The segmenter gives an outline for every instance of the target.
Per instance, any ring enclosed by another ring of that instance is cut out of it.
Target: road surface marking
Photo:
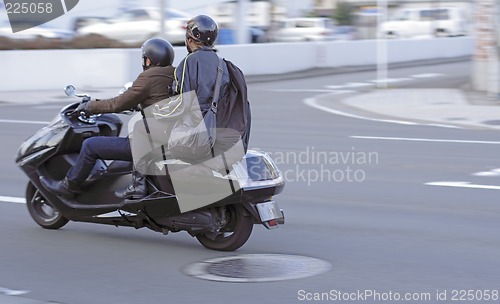
[[[427,126],[438,127],[447,128],[460,129],[464,129],[463,127],[451,125],[441,124],[432,123],[430,124],[426,124]]]
[[[368,86],[374,86],[374,84],[372,83],[346,83],[348,84],[340,85],[329,85],[325,86],[326,88],[333,89],[339,89],[352,88],[356,88]]]
[[[400,141],[405,141],[428,142],[451,143],[455,143],[478,144],[489,144],[500,145],[500,142],[494,141],[487,141],[465,140],[459,140],[437,139],[415,138],[410,138],[388,137],[384,137],[364,136],[350,136],[350,138],[361,139],[383,140]]]
[[[29,293],[29,291],[23,290],[14,290],[6,288],[0,287],[0,294],[2,294],[10,296],[16,296],[25,294]]]
[[[46,125],[50,122],[46,121],[36,121],[20,120],[16,120],[0,119],[0,123],[10,123],[27,124],[37,124]]]
[[[448,128],[463,129],[463,127],[456,126],[443,124],[432,123],[422,124],[414,122],[408,121],[398,120],[382,119],[378,119],[357,115],[344,112],[330,108],[326,106],[323,106],[318,103],[316,98],[326,96],[337,94],[348,93],[355,92],[351,91],[345,90],[347,91],[330,91],[330,94],[326,94],[320,95],[313,97],[307,98],[303,100],[303,103],[311,107],[333,114],[352,118],[370,121],[379,122],[392,123],[404,125],[415,125],[422,126],[441,127]]]
[[[443,74],[435,73],[423,73],[425,74],[420,74],[412,75],[409,77],[418,78],[431,78],[443,76]]]
[[[330,89],[270,89],[266,91],[279,92],[318,92],[322,93],[327,92],[333,93],[337,92]],[[354,92],[352,91],[341,91],[344,92]]]
[[[407,125],[419,125],[416,123],[405,121],[395,120],[377,119],[361,116],[348,113],[332,109],[328,107],[324,106],[318,104],[315,98],[308,98],[304,100],[303,99],[303,103],[314,108],[327,112],[338,115],[353,118],[371,121],[393,123]]]
[[[12,203],[25,204],[26,202],[25,198],[16,197],[4,196],[0,196],[0,202],[7,202]]]
[[[386,79],[382,79],[370,80],[370,82],[377,83],[396,83],[406,81],[412,80],[409,78],[384,78]]]
[[[489,171],[479,172],[474,173],[471,175],[475,176],[479,176],[492,177],[500,176],[500,168],[498,169],[493,169]]]
[[[117,212],[119,211],[114,211],[109,213],[98,215],[95,217],[102,218],[119,217],[124,216],[122,215],[129,216],[133,216],[137,214],[126,212],[127,211],[123,211]]]
[[[490,185],[470,184],[472,183],[466,182],[451,182],[444,181],[440,182],[433,182],[425,183],[425,185],[434,186],[449,187],[466,188],[479,189],[496,190],[500,190],[500,186]]]
[[[329,90],[330,94],[328,95],[335,95],[344,94],[355,93],[355,91],[349,90]]]

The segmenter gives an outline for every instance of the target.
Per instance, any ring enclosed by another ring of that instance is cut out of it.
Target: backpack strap
[[[216,83],[214,89],[214,93],[212,102],[211,109],[214,113],[217,113],[217,107],[219,99],[221,85],[223,70],[222,68],[223,60],[222,58],[219,58],[219,63],[217,71],[217,78]]]

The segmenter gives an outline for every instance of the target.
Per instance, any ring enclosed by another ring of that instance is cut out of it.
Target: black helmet
[[[207,46],[213,46],[218,35],[218,26],[216,22],[210,17],[205,15],[199,15],[188,21],[186,31],[186,35],[194,40],[202,43]]]
[[[142,52],[143,63],[143,67],[145,67],[146,58],[149,58],[151,62],[151,66],[160,66],[162,67],[172,65],[174,58],[174,50],[171,44],[167,41],[163,39],[159,38],[152,38],[143,43],[141,48]]]

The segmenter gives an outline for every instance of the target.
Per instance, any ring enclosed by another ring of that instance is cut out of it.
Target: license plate
[[[266,222],[271,220],[278,219],[283,217],[282,213],[276,202],[272,201],[269,201],[264,203],[260,203],[256,205],[258,211],[262,222]]]

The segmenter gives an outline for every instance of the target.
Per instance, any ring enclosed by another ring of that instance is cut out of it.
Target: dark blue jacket
[[[204,47],[194,51],[184,58],[177,67],[175,71],[176,83],[175,91],[179,94],[188,92],[193,90],[196,91],[199,104],[203,115],[207,112],[210,107],[213,98],[217,75],[217,69],[219,65],[219,57],[213,49],[208,47]],[[223,72],[221,86],[220,98],[223,98],[227,93],[229,81],[229,74],[226,65],[222,64]]]

